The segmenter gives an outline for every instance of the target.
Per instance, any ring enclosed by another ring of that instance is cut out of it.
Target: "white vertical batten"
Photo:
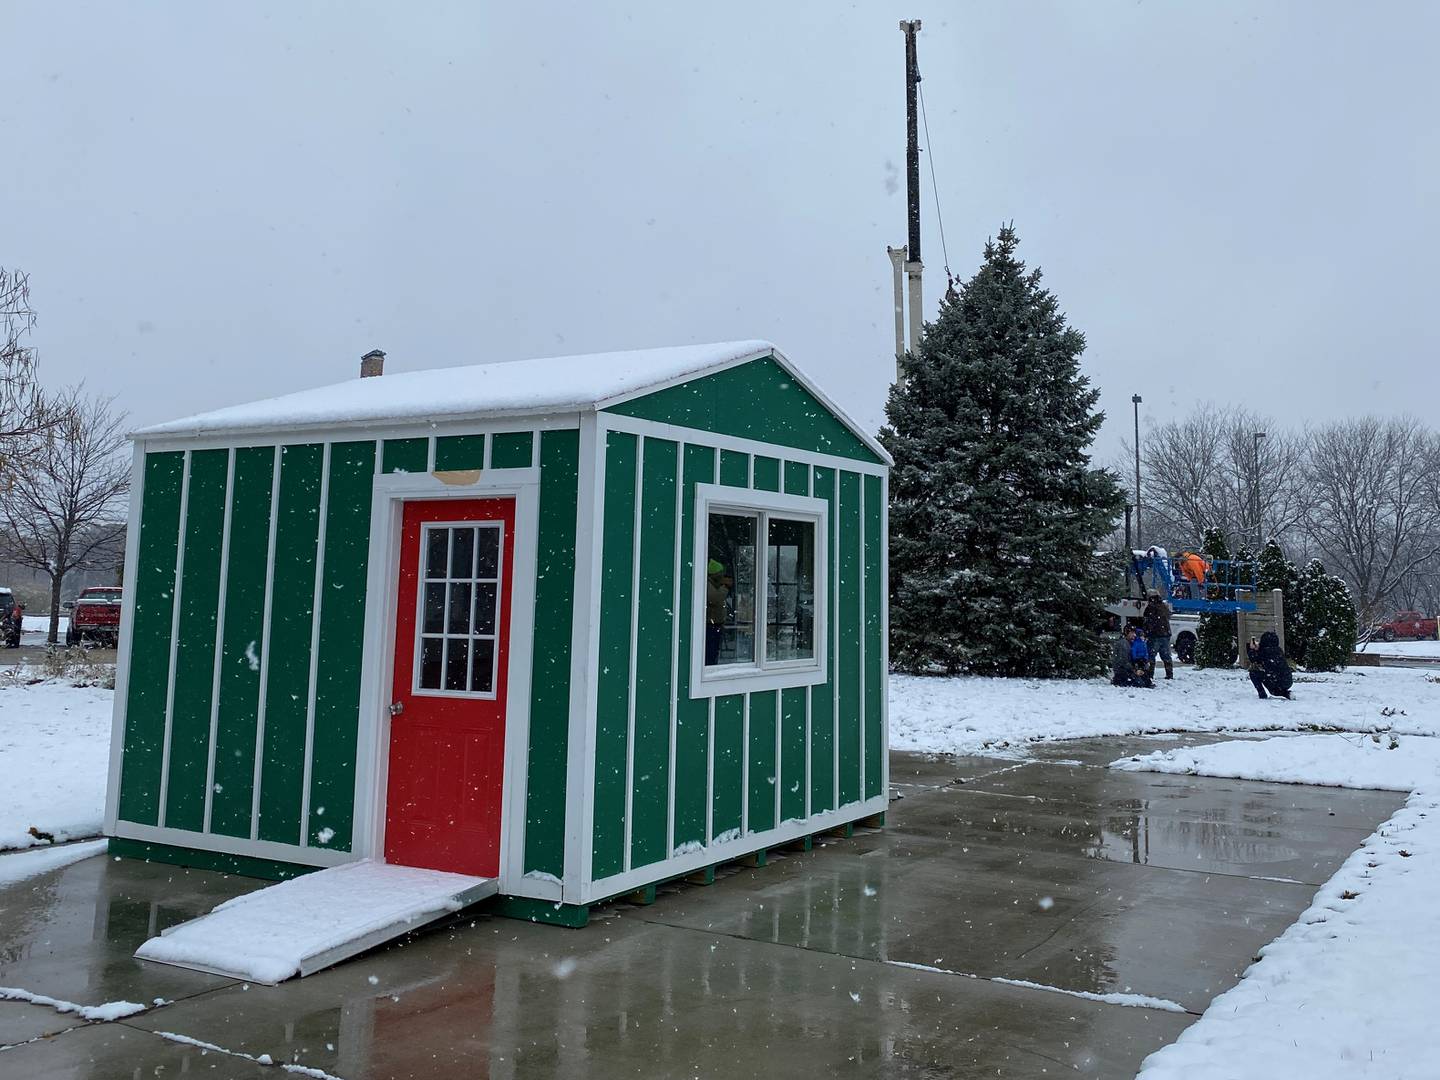
[[[859,695],[858,699],[859,735],[859,782],[858,797],[861,802],[865,800],[867,726],[866,675],[866,573],[865,569],[867,550],[866,535],[867,527],[865,491],[865,477],[861,474],[858,478],[859,492],[859,534],[857,541],[859,548],[859,613],[858,630],[859,652]]]
[[[591,881],[593,853],[593,803],[598,682],[598,646],[605,468],[603,430],[593,412],[580,415],[578,449],[575,576],[574,580],[569,731],[567,762],[565,861],[561,894],[566,903],[581,904]]]
[[[880,705],[881,727],[881,797],[887,806],[889,797],[888,690],[889,662],[889,575],[888,484],[889,476],[888,471],[881,474],[880,523],[880,561],[881,579],[880,583],[881,649],[880,676],[881,682]]]
[[[813,688],[807,687],[805,697],[805,775],[804,780],[805,816],[807,820],[813,813],[813,728],[812,721],[813,699]],[[815,465],[806,465],[806,494],[810,497],[814,497],[814,481]],[[823,648],[825,643],[817,641],[814,646],[818,649]],[[817,598],[827,605],[830,597]],[[817,561],[821,555],[817,552]],[[828,559],[828,550],[825,555]]]
[[[750,717],[751,693],[743,693],[742,698],[742,730],[740,831],[742,837],[749,835],[749,789],[750,767]]]
[[[672,587],[671,618],[672,634],[671,647],[670,698],[667,786],[667,811],[665,859],[673,857],[675,842],[675,823],[676,764],[679,688],[679,634],[681,619],[681,592],[680,588],[683,542],[683,470],[686,444],[679,442],[677,448],[674,541],[674,561]]]
[[[715,697],[711,696],[707,698],[707,754],[705,820],[705,844],[707,848],[711,845],[714,836],[713,825],[715,762]],[[712,449],[712,469],[710,483],[718,483],[720,449]],[[697,517],[696,529],[699,530],[703,527],[708,542],[708,520],[702,523]],[[706,648],[702,641],[701,648]]]
[[[646,437],[637,437],[637,450],[635,470],[635,493],[631,550],[632,566],[630,625],[625,786],[624,848],[622,865],[626,871],[631,870],[631,852],[634,800],[634,750],[635,728],[639,597],[641,557],[641,532],[643,497],[643,464],[645,455]]]
[[[277,554],[276,543],[283,445],[277,444],[274,449],[271,498],[267,546],[267,560],[260,643],[261,648],[252,787],[252,810],[250,826],[250,839],[257,841],[262,782],[262,774],[271,633],[271,621],[273,601],[273,581]]]
[[[312,595],[312,627],[308,677],[300,820],[300,847],[308,847],[311,779],[318,678],[318,656],[322,610],[328,511],[329,481],[333,444],[328,440],[323,444],[316,544],[316,564]]]
[[[160,784],[157,821],[160,827],[165,827],[168,811],[168,770],[171,751],[178,642],[183,588],[184,561],[192,451],[185,451],[183,460],[177,535],[177,550],[172,591],[172,617],[169,645],[169,660],[164,719]]]
[[[227,450],[227,466],[225,508],[223,514],[214,657],[213,662],[208,750],[202,831],[209,834],[211,828],[220,691],[223,662],[223,643],[227,595],[229,550],[234,498],[234,480],[237,452],[233,447]]]
[[[130,504],[127,508],[127,539],[124,555],[124,581],[128,584],[129,600],[122,599],[121,620],[117,645],[116,679],[112,710],[110,754],[105,807],[104,830],[107,835],[114,835],[119,819],[120,790],[122,779],[126,721],[128,704],[129,671],[132,655],[134,617],[138,595],[136,588],[143,507],[146,451],[143,443],[137,442],[134,447],[131,468]]]
[[[830,613],[830,636],[834,644],[834,663],[829,672],[832,690],[832,772],[833,794],[832,809],[838,810],[841,804],[840,783],[840,698],[841,694],[840,675],[840,626],[841,592],[842,586],[840,576],[841,554],[841,487],[842,469],[834,468],[832,482],[834,528],[827,539],[827,547],[832,537],[834,548],[834,562],[830,572],[831,579],[834,583],[834,595]]]

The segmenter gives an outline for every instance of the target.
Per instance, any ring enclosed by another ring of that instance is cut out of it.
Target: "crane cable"
[[[933,149],[928,126],[928,118],[926,114],[923,89],[923,81],[917,79],[917,86],[922,122],[925,134],[926,149],[932,181],[932,188],[942,249],[942,256],[948,284],[947,291],[952,292],[955,280],[948,263],[948,255],[940,203],[940,194],[935,174]]]

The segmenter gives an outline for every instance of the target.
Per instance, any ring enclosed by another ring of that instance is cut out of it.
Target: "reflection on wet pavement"
[[[886,828],[819,843],[813,852],[774,856],[764,869],[724,869],[713,886],[666,887],[651,907],[611,906],[580,932],[478,916],[414,937],[308,979],[268,988],[136,961],[129,955],[145,937],[260,883],[216,874],[96,858],[0,891],[0,983],[86,1004],[117,1000],[172,1002],[121,1023],[89,1025],[31,1005],[0,1001],[0,1049],[0,1077],[257,1076],[275,1073],[236,1053],[299,1064],[346,1078],[428,1077],[853,1075],[858,1076],[1130,1076],[1146,1054],[1172,1040],[1308,903],[1312,892],[1402,799],[1395,795],[1108,771],[1095,765],[1156,746],[1153,741],[1106,739],[1045,746],[1035,759],[891,757],[895,795]],[[1175,1002],[1189,1013],[1127,1007],[988,981],[997,977],[1094,994],[1134,993]],[[178,1043],[155,1032],[202,1040],[233,1054]]]

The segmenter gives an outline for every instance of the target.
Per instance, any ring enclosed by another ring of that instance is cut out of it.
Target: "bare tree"
[[[123,513],[129,487],[129,464],[121,452],[125,445],[123,430],[124,414],[113,412],[111,399],[87,397],[77,387],[60,394],[54,404],[62,420],[41,432],[32,432],[15,440],[20,444],[23,467],[12,471],[0,488],[0,527],[10,560],[46,573],[51,584],[51,612],[48,641],[57,642],[62,585],[66,575],[76,569],[110,569],[118,566],[123,554],[118,540],[124,529]]]
[[[1185,419],[1156,426],[1141,436],[1142,497],[1145,539],[1173,549],[1196,545],[1209,529],[1219,529],[1234,547],[1271,536],[1289,538],[1304,519],[1304,470],[1309,435],[1277,428],[1272,421],[1239,408],[1224,409],[1202,402]],[[1256,432],[1265,432],[1265,437],[1256,441]]]
[[[39,386],[36,376],[37,359],[35,349],[25,342],[35,324],[35,313],[30,304],[29,275],[23,272],[0,267],[0,446],[11,459],[16,453],[15,441],[46,430],[65,420],[56,402],[50,401]]]
[[[1381,616],[1408,578],[1440,554],[1440,500],[1433,495],[1437,438],[1412,417],[1388,420],[1368,417],[1329,424],[1316,431],[1307,471],[1310,481],[1307,531],[1331,569],[1347,579],[1353,587],[1363,620],[1368,623]]]

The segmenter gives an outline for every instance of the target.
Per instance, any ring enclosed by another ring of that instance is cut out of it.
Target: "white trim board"
[[[548,430],[573,429],[579,426],[580,411],[548,411],[534,413],[486,414],[473,417],[448,417],[442,420],[401,422],[388,420],[369,423],[291,426],[280,429],[216,430],[193,434],[130,435],[134,443],[149,452],[214,448],[333,442],[370,441]]]

